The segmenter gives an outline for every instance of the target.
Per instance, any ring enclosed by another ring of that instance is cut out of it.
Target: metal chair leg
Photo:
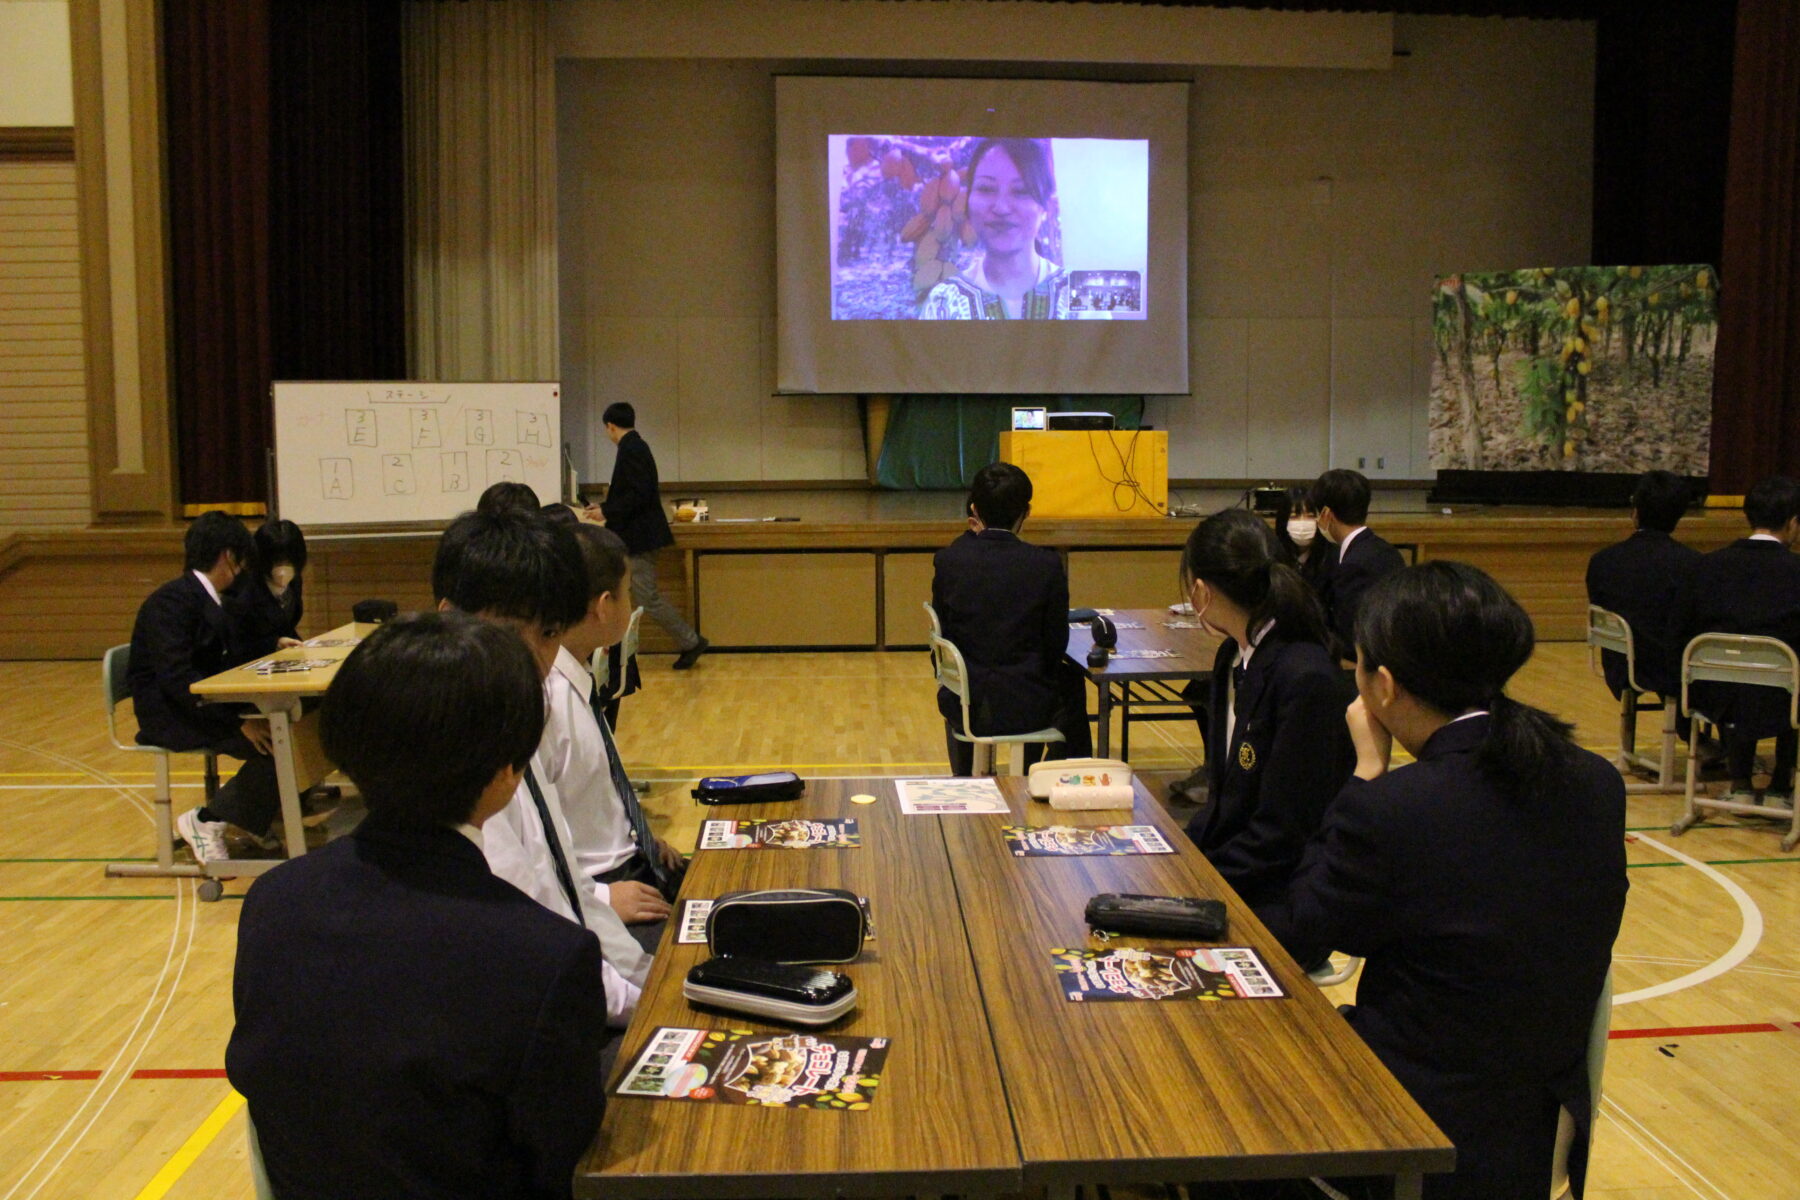
[[[157,852],[154,863],[128,862],[107,864],[104,874],[108,877],[200,877],[205,871],[197,864],[179,864],[174,861],[174,832],[172,816],[172,794],[170,760],[168,753],[156,755],[156,785],[152,803],[152,818],[155,832]]]
[[[1687,762],[1684,812],[1671,827],[1671,834],[1677,836],[1683,834],[1697,822],[1700,814],[1696,801],[1696,794],[1699,760],[1693,749],[1698,743],[1699,733],[1699,722],[1697,718],[1690,718],[1690,751]]]

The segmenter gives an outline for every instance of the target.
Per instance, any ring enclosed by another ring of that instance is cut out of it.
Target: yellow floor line
[[[207,1147],[213,1142],[221,1131],[245,1105],[245,1097],[231,1089],[228,1094],[187,1140],[137,1195],[134,1200],[161,1200]]]

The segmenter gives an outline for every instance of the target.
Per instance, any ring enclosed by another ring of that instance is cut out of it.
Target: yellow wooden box
[[[1168,472],[1168,435],[1166,431],[1115,430],[1111,431],[1011,431],[999,435],[1000,460],[1023,468],[1033,483],[1032,514],[1040,518],[1076,518],[1163,517],[1167,510]]]

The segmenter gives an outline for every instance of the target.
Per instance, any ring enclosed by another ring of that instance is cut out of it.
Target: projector
[[[1110,431],[1116,426],[1113,414],[1106,412],[1061,412],[1047,414],[1047,428],[1051,430],[1080,431]]]

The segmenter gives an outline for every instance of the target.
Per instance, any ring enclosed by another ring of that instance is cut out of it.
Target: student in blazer
[[[567,1199],[576,1162],[594,1137],[604,1105],[601,1046],[607,1006],[599,946],[587,931],[542,907],[490,872],[480,847],[483,825],[510,800],[545,718],[536,663],[516,631],[460,614],[432,613],[387,622],[347,657],[321,710],[323,745],[359,788],[371,813],[353,834],[270,871],[246,896],[240,920],[234,987],[236,1022],[225,1056],[230,1082],[246,1097],[273,1192],[285,1200]]]
[[[1358,698],[1347,716],[1358,754],[1355,776],[1336,797],[1285,898],[1257,912],[1296,957],[1308,962],[1336,949],[1366,958],[1350,1023],[1457,1147],[1455,1174],[1426,1177],[1426,1197],[1478,1200],[1539,1200],[1548,1195],[1559,1107],[1577,1123],[1569,1167],[1577,1197],[1581,1194],[1593,1104],[1586,1065],[1589,1035],[1625,903],[1624,786],[1616,768],[1570,741],[1571,726],[1508,698],[1503,687],[1533,651],[1531,620],[1493,580],[1473,567],[1440,560],[1396,572],[1368,591],[1356,630]],[[1390,770],[1389,755],[1396,740],[1418,761]]]
[[[240,652],[245,659],[260,658],[300,640],[298,628],[304,614],[303,575],[307,560],[307,549],[302,529],[292,521],[278,519],[265,522],[255,533],[253,563],[224,598]]]
[[[1310,507],[1315,511],[1319,531],[1333,544],[1334,560],[1318,581],[1338,657],[1351,659],[1356,616],[1364,593],[1381,578],[1406,565],[1400,552],[1365,525],[1372,495],[1367,478],[1353,470],[1333,469],[1320,476],[1309,492]]]
[[[1671,537],[1691,498],[1687,481],[1671,472],[1657,470],[1642,475],[1633,494],[1633,514],[1637,532],[1623,541],[1599,551],[1589,561],[1585,579],[1589,602],[1622,616],[1632,627],[1639,685],[1664,697],[1680,698],[1680,659],[1687,640],[1682,625],[1690,605],[1689,594],[1701,553]],[[1601,655],[1605,680],[1616,698],[1627,685],[1627,665],[1623,655],[1609,651]]]
[[[1705,631],[1777,637],[1800,653],[1800,559],[1791,550],[1800,536],[1800,483],[1778,475],[1758,482],[1744,499],[1750,535],[1701,557],[1694,567],[1689,609],[1682,623],[1687,640]],[[1769,791],[1773,796],[1792,798],[1792,779],[1800,737],[1792,730],[1788,695],[1772,688],[1705,682],[1691,686],[1691,706],[1724,724],[1722,732],[1734,791],[1750,791],[1757,739],[1775,737],[1776,755]]]
[[[1264,520],[1243,509],[1230,509],[1210,517],[1194,529],[1183,552],[1183,575],[1197,618],[1226,637],[1216,656],[1210,682],[1208,746],[1220,749],[1208,759],[1209,802],[1190,820],[1188,835],[1241,897],[1252,905],[1281,895],[1322,817],[1326,803],[1348,777],[1355,759],[1341,714],[1351,698],[1340,671],[1324,644],[1326,635],[1315,597]]]
[[[1023,542],[1017,534],[1030,512],[1031,482],[1025,472],[1013,464],[993,463],[978,471],[967,501],[968,531],[935,555],[932,601],[945,637],[961,651],[968,671],[971,728],[977,735],[1023,733],[1054,726],[1064,733],[1065,742],[1048,750],[1048,757],[1086,757],[1091,753],[1083,675],[1065,656],[1069,634],[1067,574],[1056,551]],[[946,722],[946,740],[953,775],[968,775],[972,767],[972,746],[950,735],[962,725],[961,703],[953,693],[940,687],[937,705]]]
[[[635,408],[627,402],[614,402],[603,413],[603,427],[617,449],[611,481],[601,507],[606,527],[618,534],[628,547],[632,565],[632,601],[671,635],[680,651],[674,664],[675,670],[689,670],[711,644],[692,628],[659,590],[655,566],[656,552],[674,542],[662,504],[657,466],[649,445],[635,427]]]

